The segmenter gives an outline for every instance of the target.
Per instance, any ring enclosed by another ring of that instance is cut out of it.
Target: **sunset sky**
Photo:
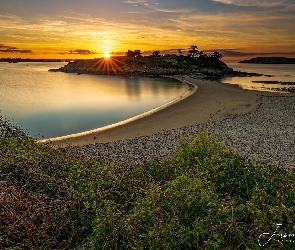
[[[191,45],[198,45],[200,50],[207,51],[218,51],[228,59],[250,58],[257,56],[278,56],[295,57],[295,0],[290,0],[0,0],[0,58],[12,57],[31,58],[89,58],[100,57],[107,52],[114,52],[118,53],[138,49],[146,52],[155,50],[166,51],[179,48],[186,49]]]

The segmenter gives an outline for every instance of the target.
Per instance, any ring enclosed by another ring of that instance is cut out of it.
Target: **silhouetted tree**
[[[199,54],[198,59],[202,60],[207,58],[208,57],[206,53],[205,55],[203,51],[200,51]]]
[[[218,60],[222,58],[223,56],[218,52],[212,52],[214,53],[210,56],[213,58],[217,59]]]
[[[183,52],[181,51],[184,49],[177,49],[179,53],[179,54],[181,57]]]
[[[170,51],[176,50],[177,52],[178,50],[179,56],[182,56],[183,52],[181,51],[185,49],[170,49]]]
[[[152,54],[152,56],[157,57],[160,55],[160,51],[153,51]]]
[[[136,50],[134,51],[135,57],[138,57],[142,55],[140,54],[142,54],[140,50]]]
[[[129,50],[124,54],[128,57],[137,57],[141,56],[142,52],[141,54],[140,50],[136,50],[132,51],[133,50]]]
[[[134,51],[130,50],[129,50],[124,54],[128,57],[135,57]]]
[[[193,58],[200,54],[200,50],[199,52],[198,47],[197,45],[193,45],[189,48],[188,55],[188,56]]]

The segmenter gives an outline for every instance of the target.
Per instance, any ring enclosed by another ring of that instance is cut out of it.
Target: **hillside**
[[[181,140],[176,152],[163,162],[147,162],[142,165],[105,165],[90,158],[77,157],[63,149],[58,150],[35,142],[16,127],[0,117],[0,232],[0,249],[103,249],[130,249],[258,249],[263,246],[273,249],[293,249],[295,218],[294,214],[295,202],[294,171],[290,172],[267,164],[253,164],[247,160],[220,146],[218,141],[215,137],[204,132],[197,133],[194,137]],[[279,226],[279,233],[269,239],[267,233],[277,232]]]

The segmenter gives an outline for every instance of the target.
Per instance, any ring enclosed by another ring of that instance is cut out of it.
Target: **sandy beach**
[[[204,81],[186,76],[181,79],[198,87],[187,98],[149,115],[119,126],[99,132],[89,133],[85,135],[50,141],[54,147],[67,147],[71,151],[79,155],[93,158],[105,163],[120,165],[129,164],[141,164],[148,161],[162,161],[176,150],[180,138],[195,135],[196,131],[205,130],[218,136],[222,144],[254,162],[263,161],[285,168],[295,168],[295,162],[294,150],[295,146],[295,94],[272,92],[264,92],[245,90],[236,85],[225,84],[214,81]]]
[[[59,147],[82,145],[111,142],[126,139],[130,139],[142,136],[148,136],[157,133],[179,128],[186,126],[206,123],[210,121],[224,117],[230,114],[242,114],[248,112],[256,107],[258,103],[259,96],[262,92],[248,91],[244,90],[236,85],[224,84],[214,81],[206,81],[185,76],[181,76],[182,80],[197,86],[197,90],[187,97],[176,103],[149,115],[132,121],[119,126],[113,127],[106,130],[100,131],[87,132],[81,135],[65,137],[49,140],[54,146]]]

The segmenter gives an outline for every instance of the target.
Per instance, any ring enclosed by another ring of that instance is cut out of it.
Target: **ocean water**
[[[0,114],[8,119],[12,119],[14,123],[18,124],[23,128],[32,136],[39,139],[44,138],[49,138],[82,132],[116,123],[135,116],[160,106],[178,97],[186,91],[186,86],[177,80],[171,79],[136,77],[129,78],[118,76],[106,76],[69,74],[58,72],[47,72],[51,68],[59,68],[66,63],[0,63]]]
[[[273,91],[269,89],[272,88],[286,87],[295,88],[295,85],[284,85],[272,84],[258,83],[254,81],[270,81],[291,82],[295,82],[295,64],[259,64],[241,63],[230,61],[224,63],[228,64],[227,65],[237,71],[241,71],[255,73],[263,74],[263,76],[247,77],[230,77],[222,79],[221,82],[226,83],[233,84],[237,84],[244,89],[252,90],[265,91]]]

